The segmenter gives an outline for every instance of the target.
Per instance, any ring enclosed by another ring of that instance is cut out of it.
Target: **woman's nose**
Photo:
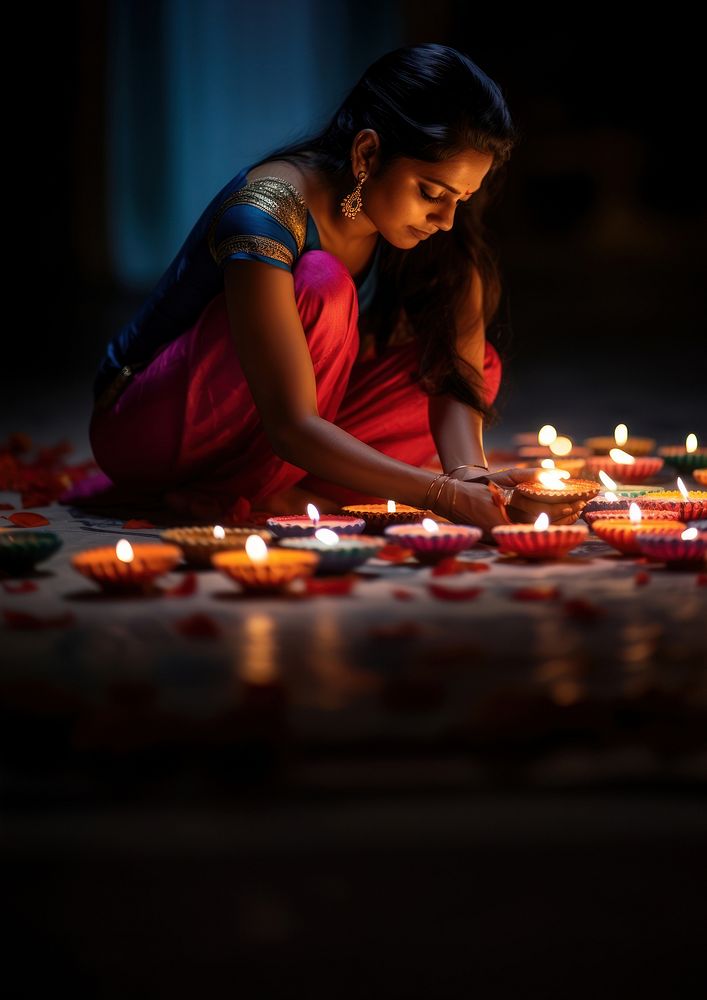
[[[439,230],[447,231],[451,229],[453,225],[455,208],[451,207],[451,208],[438,210],[434,219],[434,223]]]

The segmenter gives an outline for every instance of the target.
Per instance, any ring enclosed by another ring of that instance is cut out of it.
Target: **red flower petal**
[[[582,620],[590,621],[595,620],[606,613],[604,609],[583,598],[576,598],[564,601],[564,608],[567,615]]]
[[[409,558],[412,554],[412,550],[406,548],[396,543],[388,543],[376,553],[376,558],[395,563],[403,562]]]
[[[198,586],[198,580],[197,575],[194,571],[189,571],[184,574],[183,578],[177,585],[163,590],[163,596],[172,597],[192,596],[197,590]]]
[[[355,574],[350,574],[339,577],[328,578],[320,578],[310,577],[306,578],[306,592],[309,594],[349,594],[356,579]]]
[[[15,594],[29,592],[33,592],[39,589],[38,584],[32,580],[23,580],[15,582],[8,580],[2,580],[2,585],[7,593]]]
[[[3,615],[8,628],[19,630],[29,630],[49,628],[62,628],[71,625],[75,622],[75,615],[70,611],[62,615],[53,617],[42,617],[25,612],[21,612],[3,609]]]
[[[23,511],[12,514],[5,518],[18,526],[32,527],[49,524],[50,522],[45,516],[34,512]]]
[[[456,557],[452,556],[443,559],[434,566],[431,573],[432,576],[442,576],[451,575],[468,572],[482,572],[487,571],[491,568],[486,562],[474,562],[461,560]]]
[[[552,600],[556,599],[561,595],[558,587],[550,585],[537,585],[519,588],[514,591],[511,596],[517,600],[529,601],[538,600]]]
[[[450,600],[468,600],[476,598],[482,592],[482,588],[452,588],[432,583],[428,583],[428,591],[434,596],[441,599]]]
[[[147,519],[143,519],[135,518],[136,519],[131,519],[123,523],[122,527],[125,529],[132,529],[153,528],[157,526],[154,523]]]
[[[399,600],[411,600],[414,596],[414,592],[403,588],[394,588],[391,592],[393,597]]]
[[[7,503],[0,503],[0,510],[9,510],[14,509],[15,505]]]
[[[651,580],[651,575],[647,572],[645,570],[641,570],[635,574],[634,580],[636,585],[640,586],[648,584]]]
[[[183,635],[191,637],[209,638],[221,636],[222,632],[221,626],[212,618],[208,615],[203,613],[196,613],[188,617],[175,621],[175,627],[176,631]]]

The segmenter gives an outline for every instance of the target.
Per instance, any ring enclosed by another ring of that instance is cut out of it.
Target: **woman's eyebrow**
[[[445,188],[452,193],[457,195],[461,193],[441,180],[427,176],[421,175],[423,179],[436,184]],[[474,192],[469,192],[470,194]]]

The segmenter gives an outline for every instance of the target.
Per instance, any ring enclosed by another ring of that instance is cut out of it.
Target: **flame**
[[[570,478],[570,473],[565,470],[556,469],[540,472],[537,478],[547,489],[562,489],[563,485],[563,480]]]
[[[387,512],[389,513],[396,512],[396,504],[394,500],[388,500],[387,503]]]
[[[424,518],[422,521],[422,526],[429,532],[438,532],[439,528],[437,522],[430,518]]]
[[[544,425],[538,433],[538,442],[540,445],[547,446],[551,445],[557,438],[557,430],[551,425]]]
[[[553,459],[549,458],[541,459],[541,467],[547,469],[555,469],[555,463]]]
[[[617,485],[603,470],[599,470],[598,475],[601,482],[610,490],[615,490]]]
[[[339,541],[339,534],[328,528],[320,528],[315,531],[314,536],[316,538],[320,541],[328,545],[336,545]]]
[[[133,561],[134,557],[134,552],[130,542],[126,539],[121,539],[116,545],[116,557],[122,562],[128,563]]]
[[[693,433],[688,434],[686,439],[685,448],[687,453],[693,453],[696,451],[698,444],[697,436]]]
[[[618,448],[612,448],[609,453],[610,457],[616,464],[627,465],[631,465],[635,463],[635,458],[626,452]]]
[[[213,529],[213,537],[216,539],[225,539],[225,531],[223,527],[219,525],[215,525]]]
[[[534,529],[537,531],[547,531],[549,524],[549,518],[546,512],[542,512],[537,518],[534,524]]]
[[[679,490],[682,495],[683,499],[687,501],[689,498],[689,494],[681,478],[677,476],[677,485]]]
[[[698,529],[695,527],[689,527],[684,530],[681,535],[681,540],[689,541],[697,538],[698,534]]]
[[[320,520],[320,515],[318,510],[314,504],[308,503],[307,506],[307,513],[314,524]]]
[[[628,426],[622,423],[615,427],[614,434],[616,444],[620,449],[625,445],[628,439]]]
[[[253,534],[248,536],[245,543],[245,550],[250,559],[254,562],[264,562],[268,556],[268,548],[263,538],[258,535]]]
[[[640,508],[638,504],[632,501],[629,508],[629,517],[632,524],[637,524],[641,522],[642,518],[642,513]]]
[[[550,445],[550,449],[554,455],[562,457],[570,454],[572,447],[572,443],[571,439],[565,436],[558,436]]]

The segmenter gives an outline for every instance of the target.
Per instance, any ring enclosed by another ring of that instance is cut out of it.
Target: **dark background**
[[[502,88],[522,138],[510,161],[503,195],[489,217],[500,255],[507,296],[501,339],[507,358],[499,435],[553,421],[570,434],[609,433],[620,419],[636,433],[658,434],[662,444],[682,440],[690,430],[704,438],[704,358],[707,201],[701,145],[704,97],[702,40],[688,22],[618,27],[597,16],[572,26],[546,16],[516,25],[510,15],[478,18],[470,4],[445,0],[413,3],[342,3],[347,40],[322,38],[322,52],[346,53],[346,62],[322,59],[321,89],[326,92],[328,75],[353,82],[398,33],[400,44],[434,40],[464,49]],[[77,395],[88,407],[92,377],[107,340],[130,317],[179,247],[177,242],[143,284],[121,282],[111,263],[107,170],[110,87],[106,69],[112,45],[109,4],[83,2],[46,10],[34,25],[27,12],[29,74],[36,76],[37,92],[20,83],[23,99],[14,105],[20,186],[27,185],[28,211],[21,211],[17,227],[26,262],[15,279],[24,291],[20,323],[7,331],[1,380],[6,400],[28,400],[59,380],[75,384]],[[159,74],[158,32],[175,8],[153,1],[131,5],[141,61]],[[137,148],[138,166],[147,191],[160,191],[160,160]],[[163,225],[170,200],[153,198],[154,223]],[[268,49],[266,29],[253,43]],[[248,100],[257,102],[257,73]],[[377,28],[387,43],[376,49]],[[242,164],[226,165],[230,177]]]

